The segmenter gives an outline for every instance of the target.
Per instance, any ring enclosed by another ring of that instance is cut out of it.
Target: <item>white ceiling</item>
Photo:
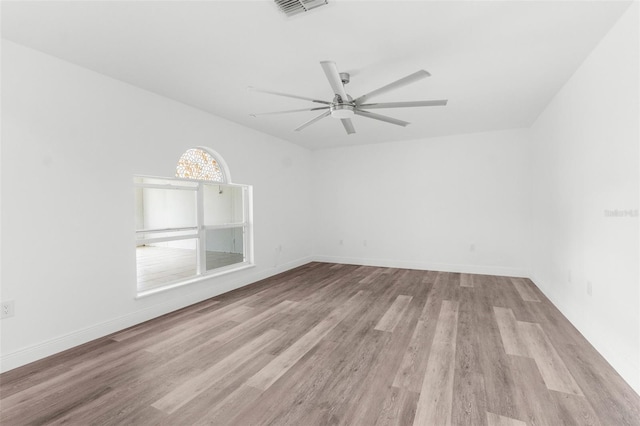
[[[365,1],[329,0],[330,4],[290,19],[282,15],[272,1],[134,1],[2,2],[2,29],[3,37],[258,130],[312,149],[343,145],[372,143],[530,126],[541,111],[628,6],[630,2],[600,1],[466,1]],[[347,135],[339,121],[328,117],[298,133],[292,130],[319,113],[306,112],[275,116],[250,117],[251,113],[319,106],[309,102],[248,91],[248,85],[330,101],[333,94],[319,64],[321,60],[335,60],[340,71],[353,74],[346,91],[355,97],[424,68],[433,76],[375,99],[376,102],[438,99],[450,99],[447,107],[392,109],[374,111],[413,123],[405,128],[360,117],[352,119],[358,134]]]

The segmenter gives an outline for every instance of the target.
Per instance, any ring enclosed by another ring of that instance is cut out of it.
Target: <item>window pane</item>
[[[197,239],[180,240],[150,244],[136,247],[138,291],[142,291],[147,290],[173,282],[182,280],[197,275]]]
[[[206,180],[218,182],[225,182],[226,178],[217,160],[205,150],[197,148],[193,148],[186,151],[179,160],[176,169],[176,177],[188,179]]]
[[[207,271],[237,263],[242,263],[244,260],[244,231],[243,227],[230,228],[210,230],[206,230],[205,248],[206,246],[206,267]]]
[[[204,224],[207,226],[243,222],[243,191],[242,187],[223,185],[224,184],[216,185],[206,184],[203,186],[204,196]]]
[[[143,230],[176,228],[196,226],[196,192],[189,190],[146,188],[136,187],[136,225],[138,230]]]

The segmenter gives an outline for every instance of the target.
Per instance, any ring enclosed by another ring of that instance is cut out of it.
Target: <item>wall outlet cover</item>
[[[5,301],[1,302],[0,309],[0,318],[2,319],[6,318],[13,317],[15,313],[15,305],[13,300],[8,300],[10,301]]]

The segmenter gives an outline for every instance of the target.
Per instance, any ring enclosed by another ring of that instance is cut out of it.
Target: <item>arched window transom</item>
[[[180,178],[210,181],[224,183],[228,181],[222,168],[216,158],[206,151],[199,148],[190,148],[180,158],[176,167],[176,177]]]

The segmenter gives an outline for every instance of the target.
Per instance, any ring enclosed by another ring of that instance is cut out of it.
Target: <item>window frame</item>
[[[228,181],[228,176],[225,163],[219,160],[219,156],[215,155],[214,157],[225,174],[225,182],[174,177],[163,177],[138,174],[134,175],[134,188],[149,188],[188,191],[195,191],[196,226],[155,229],[134,229],[136,248],[140,243],[151,242],[156,243],[161,242],[196,239],[196,270],[195,275],[168,282],[145,290],[141,290],[136,277],[136,298],[141,298],[175,288],[234,272],[254,267],[253,214],[253,187],[249,185],[232,183]],[[204,210],[204,187],[216,185],[234,188],[240,188],[242,193],[242,221],[226,223],[215,225],[205,225]],[[207,271],[206,260],[206,234],[208,230],[240,228],[243,230],[243,261],[213,269]],[[196,231],[185,235],[172,235],[160,237],[138,239],[137,234],[170,233],[186,232],[187,231]],[[176,182],[176,185],[138,182],[145,179],[150,179],[162,181]],[[206,149],[211,154],[210,150]]]

